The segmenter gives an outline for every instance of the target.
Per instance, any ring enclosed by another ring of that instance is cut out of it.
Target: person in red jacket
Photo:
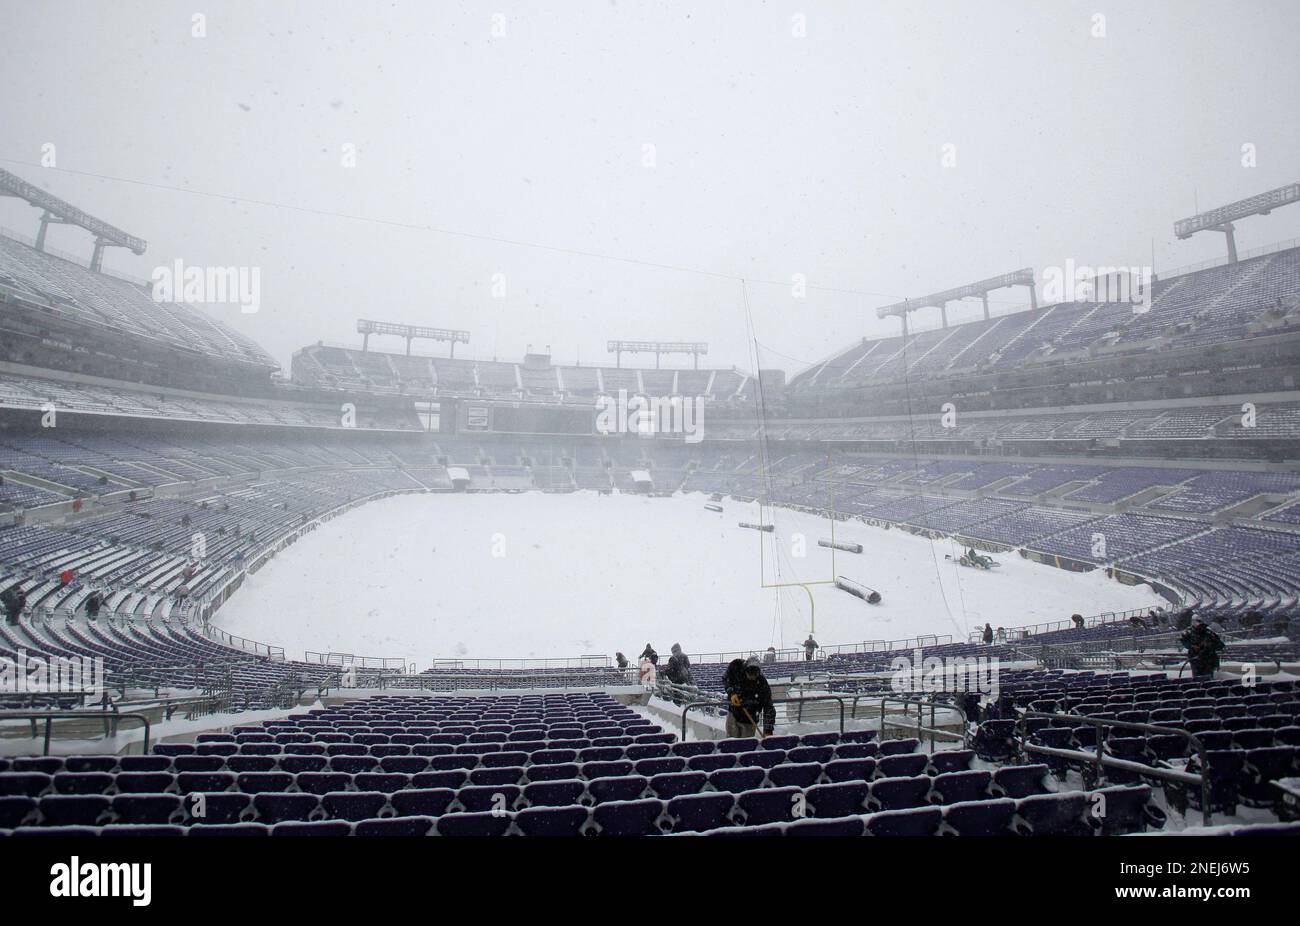
[[[64,569],[59,575],[59,581],[62,586],[67,586],[73,580],[73,572],[69,569]]]

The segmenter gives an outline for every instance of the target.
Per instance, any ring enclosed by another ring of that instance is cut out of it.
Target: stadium
[[[717,362],[683,315],[661,341],[624,339],[633,319],[611,312],[593,322],[609,356],[583,363],[564,350],[480,351],[490,326],[358,303],[347,342],[299,317],[288,367],[217,304],[251,285],[234,267],[186,266],[65,193],[68,177],[21,166],[0,171],[0,192],[38,218],[28,228],[0,230],[0,793],[0,837],[435,836],[964,836],[1297,835],[1300,825],[1300,242],[1282,239],[1238,251],[1234,229],[1262,238],[1300,197],[1300,183],[1239,189],[1240,197],[1167,222],[1178,242],[1224,236],[1222,255],[1172,268],[991,266],[970,282],[936,271],[908,299],[863,301],[862,329],[819,360],[791,364],[747,332],[750,367]],[[149,279],[105,267],[105,253],[149,255],[160,269]],[[734,280],[744,311],[764,281]],[[1199,656],[1201,634],[1222,645]]]
[[[1128,302],[1066,302],[910,333],[911,314],[973,292],[893,306],[906,334],[860,341],[789,379],[778,370],[690,369],[560,365],[535,352],[516,362],[454,359],[455,333],[359,320],[360,347],[305,346],[287,383],[273,380],[274,360],[213,317],[15,237],[0,238],[4,315],[4,587],[22,589],[25,608],[0,633],[8,663],[102,660],[102,704],[75,690],[13,690],[5,740],[3,828],[141,829],[175,835],[235,831],[507,834],[713,832],[752,828],[830,833],[1130,833],[1171,825],[1276,825],[1300,749],[1297,622],[1300,617],[1300,394],[1294,390],[1300,334],[1300,248],[1284,246],[1153,281],[1145,313]],[[760,740],[725,738],[718,718],[728,661],[761,656],[783,731]],[[937,659],[997,658],[998,693],[899,686],[898,660],[919,650]],[[596,398],[616,393],[704,400],[698,440],[634,409],[631,428],[598,428]],[[645,634],[701,641],[684,687],[613,661]],[[1193,679],[1177,642],[1184,608],[1215,622],[1228,643],[1217,674]],[[412,549],[432,572],[468,572],[496,539],[503,567],[467,590],[422,585]],[[612,617],[569,652],[541,648],[564,637],[574,591]],[[134,752],[66,752],[101,729],[108,704],[117,745],[135,717],[150,723]],[[683,549],[671,582],[627,570],[645,546]],[[448,357],[372,349],[371,334],[451,340]],[[621,576],[608,598],[561,553]],[[736,580],[705,593],[691,566],[704,560]],[[1077,404],[1035,408],[1032,398],[1077,383]],[[359,564],[354,546],[387,533],[395,545]],[[1107,374],[1138,355],[1148,375],[1131,385]],[[58,721],[35,757],[30,719]],[[865,628],[898,628],[894,639],[854,639]],[[511,653],[500,631],[524,612]],[[668,342],[635,349],[702,351],[701,345]],[[79,210],[42,197],[40,207],[63,217]],[[804,651],[803,636],[818,633],[836,642]],[[692,600],[719,614],[703,629]],[[998,626],[987,645],[974,615]],[[1010,607],[1009,586],[1033,599]],[[1089,815],[1099,793],[1112,812]],[[6,171],[7,190],[30,190]]]

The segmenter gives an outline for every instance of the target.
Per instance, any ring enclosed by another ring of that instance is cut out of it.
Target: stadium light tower
[[[635,353],[654,353],[656,357],[656,369],[660,369],[660,358],[662,354],[693,354],[694,369],[698,370],[698,357],[708,353],[708,344],[703,342],[652,342],[612,340],[607,342],[607,351],[616,354],[616,367],[621,368],[621,356],[622,352]]]
[[[906,335],[906,317],[909,312],[928,307],[940,308],[943,328],[948,326],[947,303],[979,295],[983,302],[983,313],[986,320],[990,318],[988,294],[991,290],[1020,285],[1028,286],[1031,306],[1036,310],[1037,304],[1034,272],[1031,267],[1018,270],[948,290],[878,308],[877,313],[878,319],[893,315],[901,317]]]
[[[1229,263],[1236,263],[1238,259],[1236,246],[1234,221],[1255,215],[1267,215],[1275,208],[1300,201],[1300,181],[1270,191],[1252,196],[1209,211],[1176,221],[1174,227],[1176,236],[1180,239],[1186,239],[1201,231],[1216,231],[1225,235]]]
[[[49,224],[66,224],[78,226],[92,233],[96,237],[89,269],[98,273],[102,268],[103,250],[109,246],[120,246],[128,248],[137,255],[143,254],[147,248],[147,242],[95,217],[7,171],[0,169],[0,195],[13,196],[24,200],[34,207],[43,210],[35,246],[38,251],[44,251],[47,232]]]
[[[469,343],[469,331],[407,325],[375,321],[361,318],[357,322],[357,332],[363,334],[363,352],[368,350],[368,339],[371,334],[382,335],[394,335],[406,338],[406,355],[410,355],[412,341],[416,338],[450,342],[450,356],[454,358],[454,347],[456,343]]]

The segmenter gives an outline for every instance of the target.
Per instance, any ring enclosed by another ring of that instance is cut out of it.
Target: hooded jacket
[[[1187,649],[1189,664],[1198,675],[1214,672],[1220,665],[1219,653],[1226,647],[1221,638],[1205,624],[1195,624],[1182,635],[1179,642]]]
[[[746,671],[746,662],[737,658],[730,663],[724,677],[724,686],[729,702],[732,695],[739,695],[741,706],[730,705],[729,712],[736,721],[748,725],[760,721],[764,735],[772,734],[775,724],[775,709],[769,683],[760,670],[756,677],[751,679]]]
[[[693,679],[688,658],[682,651],[679,645],[674,644],[671,655],[668,661],[664,674],[668,681],[678,685],[688,685],[693,684]]]

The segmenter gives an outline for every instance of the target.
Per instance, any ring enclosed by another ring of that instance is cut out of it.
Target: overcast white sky
[[[605,362],[607,338],[708,340],[711,364],[752,368],[738,276],[759,280],[748,292],[764,365],[795,371],[863,335],[897,330],[874,316],[875,306],[1026,266],[1152,263],[1158,272],[1221,255],[1221,236],[1174,240],[1174,219],[1300,178],[1300,56],[1295,53],[1300,7],[1294,0],[1103,2],[576,2],[75,2],[0,0],[0,165],[151,242],[143,258],[113,249],[106,265],[142,277],[167,262],[261,267],[262,310],[213,309],[288,364],[292,351],[318,339],[359,344],[356,317],[470,329],[467,356],[512,358],[549,343],[557,361]],[[1300,205],[1238,225],[1241,249],[1300,236]],[[25,204],[0,200],[0,225],[33,236],[38,214]],[[63,227],[50,233],[53,247],[89,254],[89,234]],[[797,272],[813,287],[801,302],[788,287]],[[44,144],[55,145],[57,167],[39,166]],[[194,12],[206,14],[206,37],[191,36]],[[1008,309],[1023,298],[1010,289],[995,296]],[[1242,166],[1245,143],[1255,145],[1257,166]],[[505,299],[490,291],[496,273],[505,274]],[[346,144],[356,146],[356,167],[341,165]],[[956,166],[943,167],[944,145],[955,145]],[[1105,14],[1105,37],[1093,37],[1096,12]],[[806,16],[806,37],[794,37],[796,13]],[[644,166],[644,144],[655,146],[656,166]]]

